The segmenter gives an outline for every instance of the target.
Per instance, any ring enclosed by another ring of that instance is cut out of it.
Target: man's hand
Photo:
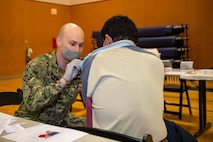
[[[81,92],[82,92],[82,83],[78,84],[78,87]]]
[[[83,62],[79,59],[75,59],[73,60],[69,63],[67,64],[65,72],[63,78],[66,82],[70,82],[72,80],[77,76],[78,72],[80,69],[80,63]]]

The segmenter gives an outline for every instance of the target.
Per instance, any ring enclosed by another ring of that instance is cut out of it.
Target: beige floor
[[[192,115],[189,115],[189,112],[187,108],[183,108],[183,116],[181,120],[178,119],[178,116],[169,114],[164,114],[165,118],[175,122],[180,125],[187,130],[192,134],[193,134],[197,131],[199,126],[198,107],[198,92],[196,91],[189,91],[192,109]],[[0,92],[7,91],[16,91],[17,88],[21,88],[21,81],[20,77],[15,79],[5,80],[0,80]],[[207,92],[207,121],[212,123],[213,124],[213,92]],[[212,142],[213,140],[213,126],[211,128],[206,131],[199,137],[198,138],[199,142]],[[73,109],[72,113],[81,116],[85,117],[86,112],[82,103],[83,102],[75,102],[73,106]],[[18,107],[19,106],[3,106],[1,107],[0,108],[0,112],[4,112],[9,114],[13,114],[14,112]],[[178,101],[178,94],[165,92],[165,97],[166,101],[175,102],[173,101]],[[213,82],[208,82],[207,87],[209,87],[213,88]],[[167,109],[177,110],[177,107],[168,107]]]

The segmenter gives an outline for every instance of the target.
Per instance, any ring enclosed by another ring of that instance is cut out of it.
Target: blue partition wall
[[[138,44],[141,48],[157,48],[158,50],[161,54],[161,59],[164,60],[168,60],[172,61],[172,64],[173,68],[179,68],[180,66],[180,61],[183,60],[189,60],[189,56],[188,55],[189,49],[188,44],[189,36],[187,31],[189,27],[187,24],[176,24],[176,25],[156,26],[150,27],[146,27],[138,28],[138,33],[139,37]],[[92,36],[93,39],[94,49],[102,46],[103,42],[100,31],[93,31]]]

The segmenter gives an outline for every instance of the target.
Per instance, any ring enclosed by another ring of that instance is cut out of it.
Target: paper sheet
[[[7,133],[11,133],[16,132],[22,130],[24,130],[24,127],[22,127],[22,124],[12,124],[17,121],[17,118],[12,116],[6,115],[5,115],[2,113],[0,113],[0,135],[5,131]]]

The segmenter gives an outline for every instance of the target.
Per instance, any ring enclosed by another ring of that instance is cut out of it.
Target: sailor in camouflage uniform
[[[85,126],[86,122],[84,118],[73,115],[69,112],[71,105],[76,101],[76,97],[80,90],[79,88],[80,78],[80,69],[79,65],[81,62],[81,60],[77,59],[81,54],[83,49],[84,33],[82,29],[77,25],[73,23],[63,25],[56,40],[57,46],[57,50],[50,53],[44,54],[37,57],[30,61],[27,65],[23,74],[22,82],[23,90],[23,100],[19,108],[15,113],[15,116],[22,117],[28,119],[50,124],[54,125],[71,127],[74,126]]]

